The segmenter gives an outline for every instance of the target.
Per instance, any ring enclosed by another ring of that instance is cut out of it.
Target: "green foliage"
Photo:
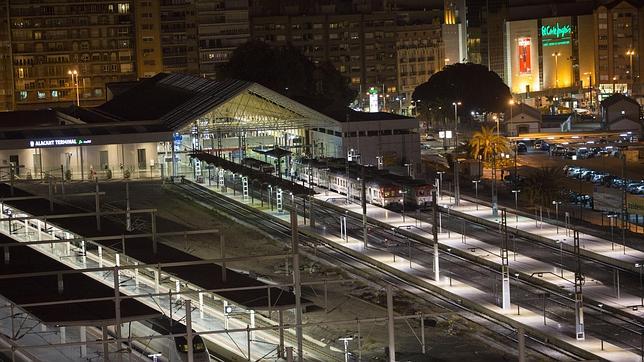
[[[129,169],[125,169],[123,172],[123,178],[125,179],[129,179],[131,177],[131,173]]]
[[[469,142],[470,151],[471,157],[478,160],[480,155],[483,162],[488,162],[493,159],[494,156],[503,153],[508,153],[510,150],[508,140],[503,136],[498,135],[492,128],[482,127],[480,131],[475,131]]]
[[[430,107],[433,111],[451,116],[454,110],[452,103],[460,101],[462,105],[458,108],[460,114],[468,114],[472,111],[485,112],[500,112],[504,111],[511,96],[510,90],[499,76],[484,66],[472,63],[457,63],[449,66],[431,76],[428,81],[418,86],[412,96],[415,101],[421,101],[419,108],[422,113],[427,113]]]
[[[253,81],[313,108],[320,109],[335,107],[346,107],[355,97],[356,93],[349,88],[349,80],[336,70],[331,63],[314,64],[296,48],[292,46],[279,47],[273,47],[266,43],[259,41],[250,41],[236,48],[228,62],[217,73],[219,79],[236,79]]]
[[[112,179],[112,171],[108,168],[106,168],[106,179],[108,180]]]
[[[523,191],[532,204],[548,207],[552,206],[552,201],[559,200],[561,195],[562,184],[565,176],[561,168],[557,167],[544,167],[531,171],[530,173],[523,182]]]
[[[68,182],[69,181],[72,179],[72,171],[69,169],[68,168],[65,172],[65,178]]]

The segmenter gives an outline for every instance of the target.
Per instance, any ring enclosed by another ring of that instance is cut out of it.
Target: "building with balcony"
[[[105,100],[105,82],[136,79],[134,43],[133,1],[122,1],[113,3],[68,1],[54,2],[11,2],[9,6],[7,34],[2,37],[10,43],[10,59],[13,94],[11,107],[17,109],[42,108],[77,101],[83,106],[97,105]],[[6,67],[6,54],[0,59]],[[10,91],[5,84],[5,95]],[[76,71],[76,77],[69,73]]]

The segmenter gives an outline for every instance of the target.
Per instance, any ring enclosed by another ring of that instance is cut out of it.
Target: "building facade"
[[[642,67],[640,56],[643,49],[644,33],[644,8],[641,4],[633,1],[619,0],[597,7],[594,12],[595,32],[595,53],[597,57],[597,62],[595,71],[597,87],[601,94],[608,95],[616,92],[642,95],[641,77]]]
[[[409,110],[411,105],[412,95],[416,87],[425,82],[435,73],[441,70],[444,65],[444,56],[442,44],[441,27],[439,24],[428,24],[424,25],[415,25],[399,26],[397,32],[396,50],[397,64],[397,74],[399,95],[397,96],[400,109]]]
[[[248,0],[225,0],[211,1],[199,0],[196,5],[198,29],[199,53],[199,73],[203,76],[214,77],[218,66],[228,61],[236,47],[246,42],[250,37],[249,20],[249,7]]]
[[[130,80],[136,78],[134,45],[133,5],[132,1],[123,1],[116,3],[67,1],[49,2],[32,2],[22,1],[9,4],[8,25],[10,40],[12,72],[14,95],[13,102],[16,109],[31,108],[40,108],[58,105],[63,102],[70,103],[77,100],[82,105],[89,106],[98,104],[105,99],[105,83],[121,80]],[[76,77],[69,73],[76,72]]]

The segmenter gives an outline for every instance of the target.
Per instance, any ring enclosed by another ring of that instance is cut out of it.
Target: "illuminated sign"
[[[370,112],[378,112],[379,110],[379,102],[377,90],[375,87],[371,87],[368,93],[369,93],[369,108]]]
[[[88,139],[82,139],[70,138],[68,139],[53,139],[37,140],[33,140],[29,141],[29,145],[31,148],[46,147],[66,146],[70,146],[87,145],[92,143],[92,141]]]
[[[555,25],[543,25],[541,28],[542,46],[550,46],[563,45],[570,44],[570,38],[572,33],[572,29],[571,25],[560,25],[558,21]]]
[[[531,74],[531,37],[523,37],[518,39],[518,46],[519,70],[520,74]]]

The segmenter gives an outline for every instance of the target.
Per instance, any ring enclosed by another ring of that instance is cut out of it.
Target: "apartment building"
[[[204,76],[214,77],[218,66],[228,61],[233,51],[240,45],[248,41],[250,35],[249,22],[249,7],[248,0],[199,0],[196,4],[198,30],[199,54],[199,73]]]
[[[422,24],[420,25],[403,25],[398,27],[397,32],[396,52],[397,64],[397,72],[399,95],[396,97],[400,108],[411,114],[409,111],[412,104],[412,95],[416,87],[425,82],[435,73],[441,70],[445,63],[445,58],[442,45],[441,24]]]
[[[155,0],[160,2],[160,32],[163,69],[167,72],[198,73],[199,67],[198,28],[196,20],[196,5],[194,0]]]
[[[41,108],[79,101],[80,105],[89,106],[99,104],[105,100],[105,83],[116,81],[136,79],[134,45],[135,47],[132,1],[124,0],[117,2],[42,1],[16,0],[10,2],[7,17],[8,24],[4,40],[10,40],[11,76],[14,89],[12,107],[16,109]]]
[[[640,56],[643,49],[644,33],[644,7],[641,2],[625,0],[617,0],[597,7],[594,12],[595,31],[596,81],[597,87],[600,93],[606,95],[616,92],[643,95],[641,76],[643,70]]]

